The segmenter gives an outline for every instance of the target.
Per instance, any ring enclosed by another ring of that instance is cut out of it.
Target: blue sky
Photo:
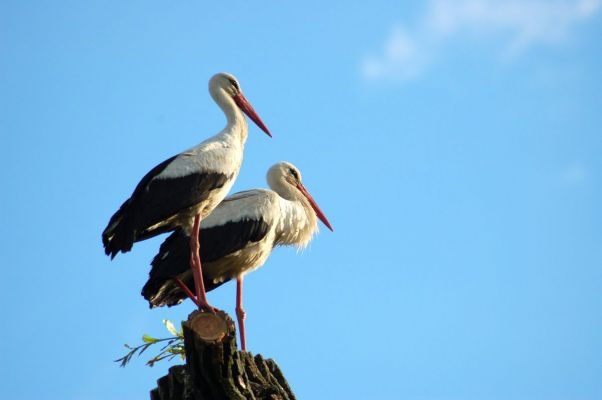
[[[10,399],[144,399],[169,364],[147,368],[141,358],[123,370],[111,361],[123,354],[122,343],[137,343],[142,333],[163,336],[162,318],[180,321],[194,308],[188,303],[173,309],[149,310],[139,293],[162,237],[144,242],[112,262],[103,254],[100,235],[108,220],[145,172],[161,161],[221,130],[225,121],[207,93],[207,80],[218,71],[231,71],[275,137],[271,140],[252,125],[237,190],[264,186],[267,167],[283,159],[300,167],[306,184],[334,226],[334,234],[323,228],[307,250],[277,249],[264,267],[245,279],[249,350],[277,359],[300,399],[598,399],[602,397],[602,130],[602,3],[598,0],[517,1],[469,0],[387,1],[289,4],[248,2],[222,3],[138,1],[126,2],[28,1],[0,1],[0,149],[2,160],[0,304],[3,318],[0,340],[0,386]],[[212,303],[232,313],[236,288],[231,283],[209,294]]]

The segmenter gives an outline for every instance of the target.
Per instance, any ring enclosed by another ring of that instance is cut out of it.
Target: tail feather
[[[181,229],[177,229],[161,244],[159,252],[154,258],[151,263],[152,268],[149,274],[149,278],[142,290],[141,294],[148,301],[151,308],[163,306],[171,306],[179,304],[186,296],[171,278],[178,277],[194,292],[194,283],[189,281],[188,277],[180,276],[189,271],[189,236]]]
[[[172,278],[149,278],[141,292],[142,296],[149,302],[149,308],[163,307],[164,306],[171,307],[179,304],[187,299],[187,295],[179,287]],[[203,279],[206,293],[226,283],[227,281],[216,283],[206,278]],[[195,293],[194,281],[191,273],[187,273],[183,279],[180,278],[192,293]]]
[[[142,295],[149,303],[149,307],[152,308],[166,306],[170,307],[180,303],[187,297],[172,279],[161,279],[163,278],[154,279],[150,278],[144,286],[142,290]],[[194,294],[194,284],[187,279],[183,281]]]
[[[162,244],[158,253],[151,262],[152,269],[149,273],[149,278],[141,292],[142,295],[149,303],[150,308],[165,306],[171,307],[178,304],[188,297],[173,280],[176,276],[184,282],[191,292],[195,292],[194,283],[189,263],[190,257],[189,235],[184,232],[181,228],[177,228]],[[203,278],[205,289],[208,292],[222,285],[226,281],[217,283],[205,276]]]
[[[130,211],[130,200],[129,198],[111,218],[102,235],[102,240],[106,255],[110,255],[112,260],[120,251],[124,253],[131,250],[134,243],[151,238],[160,234],[172,231],[176,227],[172,224],[166,224],[149,229],[141,228],[139,223],[136,223],[136,218]]]
[[[102,240],[106,255],[110,255],[112,260],[118,252],[127,252],[131,249],[136,239],[136,232],[132,225],[128,216],[128,210],[130,201],[128,198],[122,205],[116,213],[111,218],[107,226],[102,234]]]

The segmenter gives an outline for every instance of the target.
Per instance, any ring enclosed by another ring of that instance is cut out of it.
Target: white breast
[[[276,238],[277,244],[291,245],[295,245],[299,247],[305,247],[311,240],[313,236],[318,230],[317,218],[309,205],[299,201],[290,201],[279,197],[279,204],[280,212],[279,221],[276,233]]]

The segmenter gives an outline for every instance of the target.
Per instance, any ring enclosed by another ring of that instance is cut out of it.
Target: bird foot
[[[219,309],[212,306],[208,303],[206,299],[199,299],[198,302],[199,310],[215,314],[219,311],[221,311]]]

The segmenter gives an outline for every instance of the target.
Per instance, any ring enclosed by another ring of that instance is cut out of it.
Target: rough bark
[[[213,314],[194,311],[183,324],[183,328],[186,354],[186,364],[169,368],[168,374],[158,380],[158,387],[151,391],[151,400],[198,400],[247,399],[294,400],[295,397],[277,364],[272,359],[265,359],[260,355],[253,356],[250,352],[238,351],[234,321],[224,312]]]

